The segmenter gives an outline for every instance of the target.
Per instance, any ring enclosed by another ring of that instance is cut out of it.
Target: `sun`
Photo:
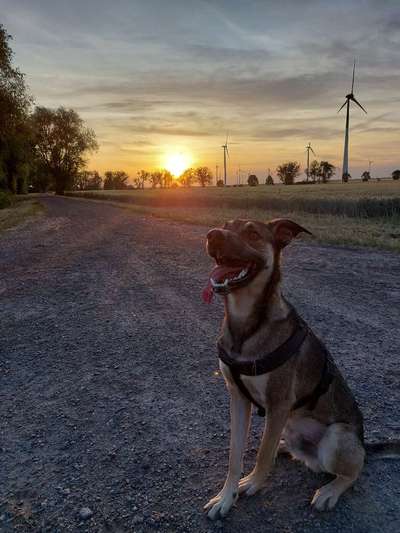
[[[167,156],[165,162],[165,168],[172,173],[174,177],[179,177],[186,169],[190,167],[191,163],[191,159],[189,155],[181,152],[179,153],[172,153]]]

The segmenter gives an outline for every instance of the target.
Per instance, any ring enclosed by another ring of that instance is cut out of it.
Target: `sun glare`
[[[186,169],[190,167],[191,163],[191,158],[187,154],[181,153],[168,154],[166,158],[165,165],[166,169],[172,173],[174,177],[179,177]]]

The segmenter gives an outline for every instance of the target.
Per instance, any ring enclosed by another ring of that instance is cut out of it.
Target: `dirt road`
[[[138,216],[118,207],[81,200],[44,197],[47,215],[33,223],[0,235],[0,531],[97,532],[153,531],[190,532],[224,531],[231,532],[400,532],[400,461],[369,461],[357,486],[345,495],[335,511],[320,515],[308,505],[314,491],[327,479],[286,458],[279,458],[265,494],[241,499],[224,522],[211,523],[202,512],[203,504],[221,488],[227,465],[228,427],[228,401],[222,378],[214,374],[218,364],[214,347],[222,312],[221,302],[206,306],[199,297],[211,264],[204,252],[205,227],[190,226]],[[400,335],[400,256],[392,253],[295,244],[285,254],[285,294],[326,342],[351,385],[365,415],[367,439],[400,435]],[[255,416],[245,465],[247,471],[253,463],[262,422]]]

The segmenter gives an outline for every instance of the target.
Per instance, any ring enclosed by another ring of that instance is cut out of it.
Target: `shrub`
[[[12,202],[11,201],[11,195],[8,193],[4,191],[0,191],[0,209],[6,208],[10,206]]]
[[[392,172],[392,176],[393,180],[399,180],[400,178],[400,170],[398,169]]]
[[[222,179],[218,179],[216,185],[219,187],[223,187],[224,185],[224,181]]]
[[[248,176],[248,185],[251,186],[257,186],[259,183],[259,181],[256,175],[254,174],[252,174]]]
[[[266,179],[266,180],[265,184],[268,185],[274,185],[274,183],[273,179],[271,175],[268,175]]]

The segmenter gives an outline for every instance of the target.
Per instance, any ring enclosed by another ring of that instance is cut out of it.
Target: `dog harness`
[[[265,408],[258,403],[252,396],[241,379],[241,375],[250,376],[258,376],[272,371],[281,366],[292,357],[298,354],[299,350],[310,330],[303,320],[299,318],[298,322],[298,326],[286,341],[273,351],[253,361],[239,361],[235,358],[229,355],[219,342],[218,345],[218,355],[220,360],[229,367],[232,376],[237,386],[244,396],[258,408],[258,415],[264,417],[265,415]],[[324,364],[319,382],[311,393],[297,400],[292,407],[292,411],[305,406],[312,411],[315,407],[319,398],[328,390],[333,378],[333,374],[330,362],[330,357],[325,347],[323,347],[325,357]]]

